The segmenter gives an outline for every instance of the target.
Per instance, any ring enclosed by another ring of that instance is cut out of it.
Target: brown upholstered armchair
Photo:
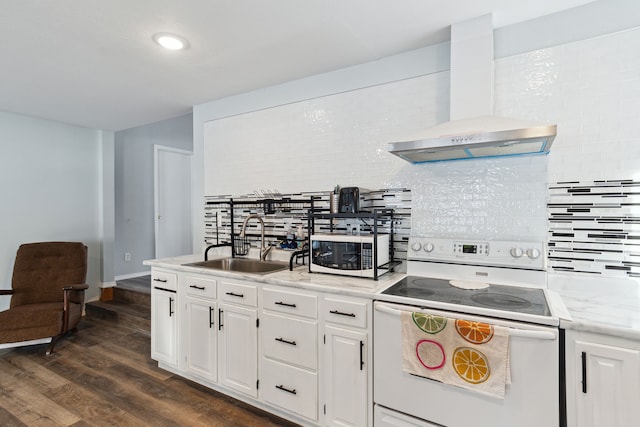
[[[83,243],[73,242],[41,242],[21,245],[17,251],[12,278],[12,289],[0,290],[0,295],[11,295],[10,308],[0,312],[0,348],[5,348],[50,342],[45,354],[50,355],[58,339],[70,331],[75,332],[83,311],[84,299],[84,292],[89,286],[85,284],[87,269],[87,248]]]

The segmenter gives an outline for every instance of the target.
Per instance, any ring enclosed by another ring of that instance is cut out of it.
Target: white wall
[[[118,277],[141,274],[149,271],[149,267],[142,265],[143,260],[155,258],[154,221],[154,145],[162,145],[191,151],[193,146],[193,127],[192,114],[180,117],[121,131],[115,133],[115,257],[114,275]],[[131,262],[124,262],[124,252],[131,252]],[[198,199],[201,203],[203,198]]]
[[[102,134],[98,131],[7,113],[0,113],[0,144],[2,148],[0,159],[0,184],[2,199],[0,206],[0,223],[4,225],[0,242],[0,288],[10,288],[13,264],[18,246],[23,243],[56,240],[84,242],[88,247],[89,265],[87,281],[90,286],[87,296],[88,300],[98,295],[98,287],[101,281],[101,223],[100,176],[102,157]],[[8,307],[9,298],[2,298],[0,302],[0,310]]]
[[[612,126],[628,136],[635,130],[631,120],[619,120],[620,112],[637,111],[634,93],[621,104],[612,103],[617,93],[622,100],[635,83],[609,84],[617,80],[627,81],[640,74],[635,56],[638,33],[633,31],[600,38],[590,38],[640,24],[637,1],[608,0],[496,31],[496,114],[558,123],[559,134],[550,156],[419,165],[400,164],[381,149],[383,140],[419,124],[417,117],[400,116],[404,104],[422,111],[424,126],[445,120],[448,113],[448,87],[442,95],[442,82],[448,81],[448,44],[401,55],[197,106],[194,110],[194,183],[194,248],[199,251],[202,240],[202,195],[207,191],[230,193],[262,189],[315,190],[330,189],[336,184],[374,185],[381,182],[412,187],[414,207],[412,222],[417,232],[428,234],[466,234],[486,238],[546,239],[546,182],[568,175],[610,176],[630,173],[630,167],[620,171],[610,159],[625,160],[630,166],[636,161],[634,141],[624,142],[618,137],[613,145],[588,129],[610,130]],[[344,161],[347,157],[370,167],[356,166],[356,174]],[[427,99],[425,86],[435,88]],[[622,153],[607,157],[613,149]],[[327,123],[313,122],[323,116]],[[248,138],[234,138],[235,132]],[[402,88],[413,87],[413,93]]]

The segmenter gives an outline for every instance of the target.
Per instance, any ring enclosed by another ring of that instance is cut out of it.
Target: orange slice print
[[[490,370],[486,356],[480,352],[474,349],[466,347],[460,347],[455,350],[452,358],[452,362],[454,370],[463,380],[472,384],[478,384],[487,380],[490,376]]]
[[[456,329],[461,337],[467,341],[474,344],[482,344],[490,341],[493,336],[493,329],[492,325],[484,323],[458,319],[455,323]]]

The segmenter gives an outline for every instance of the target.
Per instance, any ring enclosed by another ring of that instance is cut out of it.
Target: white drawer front
[[[317,374],[267,359],[262,358],[262,376],[260,380],[260,396],[266,401],[313,420],[317,420]]]
[[[328,322],[355,327],[366,328],[367,326],[367,314],[369,302],[348,300],[337,297],[338,298],[325,297],[323,305],[323,313],[324,319]]]
[[[216,298],[216,280],[197,276],[185,275],[182,280],[182,287],[188,295],[193,296],[214,299]]]
[[[220,300],[237,304],[257,307],[257,287],[250,285],[245,285],[236,283],[220,282],[218,285],[218,296]]]
[[[271,288],[263,288],[262,292],[263,298],[263,308],[269,310],[316,319],[317,317],[317,297],[314,295],[287,291]]]
[[[177,291],[177,275],[175,274],[162,271],[152,270],[151,279],[151,286],[154,288],[160,288],[175,291]]]
[[[263,355],[272,358],[297,365],[314,370],[317,369],[317,355],[318,351],[317,346],[317,323],[264,313],[261,317],[260,329],[261,345]]]

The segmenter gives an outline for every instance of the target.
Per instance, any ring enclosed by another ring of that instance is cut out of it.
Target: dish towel
[[[461,319],[453,319],[420,312],[401,311],[403,370],[408,373],[477,392],[482,394],[504,399],[506,384],[510,384],[509,353],[509,341],[508,328],[500,326]]]

